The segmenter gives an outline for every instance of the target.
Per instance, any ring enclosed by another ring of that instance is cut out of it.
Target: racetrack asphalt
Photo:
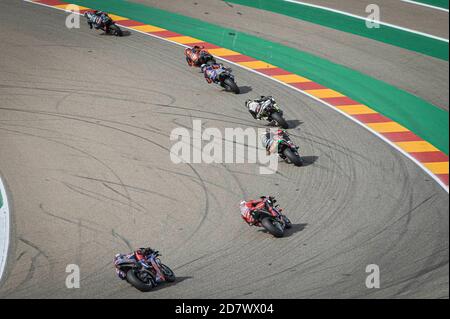
[[[8,186],[13,214],[13,236],[5,282],[0,289],[1,298],[388,298],[448,298],[448,194],[417,166],[379,139],[335,112],[284,86],[241,69],[234,68],[238,84],[244,88],[244,95],[232,95],[206,83],[197,69],[187,68],[181,47],[135,33],[122,38],[101,35],[84,25],[78,30],[68,30],[64,25],[66,14],[28,3],[8,0],[0,2],[0,53],[0,171]],[[264,127],[264,123],[256,123],[244,108],[243,101],[263,94],[274,94],[294,127],[290,132],[309,165],[300,169],[281,163],[277,175],[259,175],[256,164],[176,165],[169,160],[170,132],[177,127],[192,128],[192,119],[201,119],[205,127],[230,128]],[[140,293],[115,277],[112,260],[115,253],[127,252],[145,244],[161,250],[163,261],[174,269],[179,278],[177,282],[148,293]],[[238,210],[239,200],[257,197],[263,194],[275,194],[295,225],[284,239],[275,239],[241,221]],[[381,272],[381,289],[369,290],[365,286],[367,264],[379,264]],[[66,289],[67,264],[79,264],[82,278],[80,289]],[[21,14],[24,22],[17,26],[16,17]]]

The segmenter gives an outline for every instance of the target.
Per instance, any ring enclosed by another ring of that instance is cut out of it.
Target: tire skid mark
[[[118,239],[124,243],[127,247],[129,251],[133,251],[136,249],[131,245],[130,241],[123,236],[118,233],[117,232],[115,229],[112,229],[111,232],[112,236],[117,239]]]
[[[169,200],[174,201],[179,201],[180,199],[169,196],[163,193],[158,192],[151,190],[146,189],[139,187],[129,185],[125,184],[124,186],[133,191],[141,193],[146,193],[158,196],[158,197],[162,197]],[[105,186],[109,184],[123,186],[119,183],[103,179],[96,178],[83,176],[79,175],[71,175],[78,178],[79,178],[98,182],[104,184]]]
[[[91,226],[82,224],[82,220],[77,220],[77,221],[64,217],[56,215],[52,213],[45,209],[42,203],[39,206],[40,210],[46,215],[72,225],[76,227],[82,228],[93,232],[103,232],[101,231],[103,230],[92,227]]]
[[[83,122],[98,126],[107,128],[121,132],[135,137],[143,140],[151,144],[159,147],[168,152],[170,152],[170,149],[150,139],[131,132],[107,125],[99,123],[94,123],[89,121],[83,120],[69,116],[58,115],[50,113],[45,112],[41,112],[22,110],[7,108],[0,107],[0,109],[4,109],[14,111],[29,113],[42,113],[54,116],[58,116],[60,117]],[[184,163],[189,166],[192,170],[202,182],[202,188],[205,194],[205,206],[203,215],[198,225],[195,229],[193,234],[186,240],[185,245],[193,236],[202,226],[208,214],[209,208],[209,202],[208,193],[206,185],[202,180],[201,176],[195,168],[190,163]]]
[[[122,205],[130,208],[139,212],[143,213],[145,210],[140,208],[141,207],[135,207],[131,202],[131,207],[129,202],[124,202],[117,199],[113,197],[109,197],[102,194],[67,182],[60,182],[64,185],[71,190],[77,193],[88,197],[97,200],[101,201],[108,204],[113,205],[111,201]]]
[[[18,240],[31,248],[37,252],[31,257],[31,260],[30,267],[24,280],[20,283],[13,289],[16,291],[20,291],[34,276],[35,275],[37,259],[42,256],[46,261],[48,263],[49,267],[48,273],[51,274],[53,271],[53,265],[49,262],[49,258],[47,254],[36,245],[31,242],[23,237],[19,237]]]
[[[24,135],[31,136],[36,138],[40,138],[54,143],[59,144],[64,146],[82,153],[93,159],[109,170],[113,175],[117,178],[121,185],[123,185],[123,182],[120,177],[116,174],[114,170],[102,161],[96,157],[89,153],[83,150],[68,144],[58,141],[56,141],[50,138],[40,136],[33,134],[22,132],[20,131],[8,130],[0,127],[0,130],[2,130],[11,132]],[[128,203],[128,205],[131,209],[131,203]],[[34,113],[36,112],[31,111],[28,113]],[[124,188],[127,193],[128,191]]]

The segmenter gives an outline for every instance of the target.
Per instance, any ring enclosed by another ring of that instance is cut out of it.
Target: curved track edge
[[[152,25],[146,24],[123,17],[111,14],[111,18],[122,27],[185,47],[196,45],[205,46],[215,57],[247,70],[275,81],[299,92],[340,113],[355,123],[363,127],[387,143],[411,160],[437,182],[445,191],[449,193],[449,159],[447,155],[403,126],[369,107],[350,98],[334,90],[330,89],[303,76],[289,72],[269,63],[255,59],[237,52],[208,43],[204,41],[177,33]],[[67,7],[74,5],[57,0],[24,0],[24,1],[53,8],[67,12],[71,12]],[[85,7],[81,7],[80,14],[90,9]]]
[[[7,195],[6,194],[6,189],[1,177],[0,178],[0,284],[2,279],[6,266],[9,247],[10,229],[10,213]]]

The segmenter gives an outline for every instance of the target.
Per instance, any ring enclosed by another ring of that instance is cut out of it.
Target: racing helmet
[[[140,253],[144,256],[147,256],[153,253],[154,251],[153,249],[148,247],[149,248],[141,248],[139,249]]]
[[[272,206],[277,202],[274,197],[270,196],[266,196],[265,198],[267,205],[268,203],[271,207]]]
[[[208,65],[206,64],[202,64],[201,67],[201,71],[204,72],[205,72],[206,68]]]

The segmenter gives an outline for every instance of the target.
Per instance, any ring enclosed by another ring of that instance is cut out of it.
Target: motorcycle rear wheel
[[[264,228],[271,234],[275,237],[280,238],[284,236],[284,231],[275,226],[275,222],[279,224],[276,220],[270,217],[264,217],[261,222]]]

